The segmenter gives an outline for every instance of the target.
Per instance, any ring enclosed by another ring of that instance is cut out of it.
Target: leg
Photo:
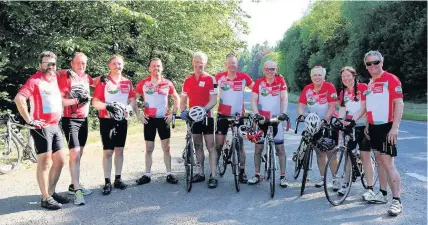
[[[240,166],[242,167],[240,167],[243,172],[245,170],[246,158],[246,154],[244,150],[244,147],[243,138],[239,137],[240,147]]]
[[[154,150],[155,145],[153,141],[145,141],[146,148],[145,155],[145,173],[148,174],[150,173],[152,164],[152,154]]]
[[[170,140],[169,138],[167,139],[161,140],[161,144],[164,155],[164,162],[166,167],[166,171],[169,173],[171,173],[171,161],[170,144]]]
[[[387,191],[387,179],[385,167],[383,164],[383,161],[382,161],[380,152],[375,150],[372,151],[375,151],[375,158],[378,165],[378,176],[380,188],[382,190]]]
[[[49,188],[49,172],[52,165],[52,152],[44,152],[46,153],[38,154],[37,157],[37,168],[36,172],[37,180],[40,190],[42,194],[42,198],[45,199],[49,197],[50,195],[48,190]]]
[[[221,155],[221,151],[223,147],[225,138],[225,135],[221,134],[216,134],[215,136],[216,148],[215,146],[218,156],[216,160],[217,164],[219,160],[219,158]]]
[[[205,156],[203,150],[203,145],[202,134],[192,134],[193,138],[195,150],[197,164],[201,165],[200,166],[200,170],[197,172],[202,176],[204,176],[204,160]]]
[[[65,150],[63,149],[61,149],[52,154],[52,166],[49,172],[49,194],[51,195],[56,192],[55,191],[56,185],[58,181],[63,167],[66,161],[66,157]]]
[[[217,152],[214,148],[214,135],[212,134],[208,134],[210,135],[204,135],[204,137],[205,143],[209,153],[209,162],[211,171],[211,175],[214,179],[216,176],[217,163],[218,155],[217,157]]]
[[[319,170],[321,177],[325,177],[324,176],[325,167],[327,162],[327,154],[326,152],[322,152],[318,150],[316,150],[317,160],[317,162]]]
[[[338,163],[338,159],[337,154],[333,156],[334,152],[333,149],[331,149],[326,153],[327,155],[326,159],[330,158],[332,156],[334,157],[331,162],[331,165],[330,170],[333,175],[337,170]],[[327,162],[326,160],[324,167],[324,169],[322,173],[324,174],[325,170],[325,167],[327,163]]]
[[[285,178],[286,172],[286,155],[285,151],[284,144],[277,144],[276,146],[275,144],[276,151],[279,158],[280,168],[280,176],[284,176]]]
[[[261,160],[261,156],[263,149],[263,144],[255,144],[254,162],[255,166],[255,174],[260,174]]]
[[[80,189],[79,179],[80,173],[80,163],[81,155],[83,148],[77,147],[76,147],[69,150],[70,154],[69,159],[69,164],[70,174],[74,190],[76,190]]]
[[[113,150],[111,149],[105,149],[103,152],[103,166],[104,176],[106,179],[110,179],[111,177],[112,160]]]
[[[114,156],[115,170],[115,174],[116,176],[121,175],[122,171],[122,169],[124,158],[123,152],[124,148],[122,147],[115,147],[114,152]]]
[[[383,155],[380,155],[380,158],[384,167],[386,176],[394,198],[400,198],[401,186],[401,178],[398,171],[395,166],[394,158],[389,155],[385,154],[381,154]]]
[[[374,169],[372,163],[371,156],[371,152],[369,151],[360,151],[360,156],[363,164],[364,174],[365,172],[364,176],[365,176],[367,180],[367,184],[369,187],[373,187],[374,183]]]

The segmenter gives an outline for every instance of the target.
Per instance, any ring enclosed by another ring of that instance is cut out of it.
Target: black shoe
[[[173,184],[177,184],[178,182],[178,180],[171,174],[169,175],[167,175],[166,180],[168,183]]]
[[[192,183],[204,182],[205,180],[205,175],[195,174],[197,175],[194,175],[192,179]]]
[[[103,188],[102,191],[103,195],[108,195],[110,194],[112,190],[112,186],[111,183],[106,183]]]
[[[248,182],[247,175],[246,176],[245,172],[241,172],[240,174],[239,172],[239,182],[242,183],[247,183]]]
[[[52,196],[53,199],[59,203],[64,204],[69,203],[70,201],[70,199],[66,197],[60,195],[56,193],[55,192]]]
[[[145,175],[142,176],[142,177],[136,180],[136,183],[139,185],[146,184],[150,182],[151,180],[151,178],[149,176]]]
[[[216,188],[217,186],[218,181],[214,178],[210,177],[212,178],[209,178],[208,183],[208,187],[211,188]]]
[[[119,189],[123,190],[127,188],[127,185],[120,179],[118,179],[114,181],[114,187]]]
[[[58,203],[53,197],[49,197],[45,200],[41,199],[41,207],[44,208],[51,210],[56,210],[61,209],[62,205],[63,204]]]

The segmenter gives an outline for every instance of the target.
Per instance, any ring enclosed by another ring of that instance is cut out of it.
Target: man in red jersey
[[[63,203],[69,203],[69,199],[59,195],[55,192],[55,188],[58,181],[64,164],[66,160],[66,155],[63,149],[63,139],[61,130],[58,124],[62,113],[62,103],[61,94],[58,85],[58,75],[56,72],[56,55],[48,51],[43,51],[39,57],[39,70],[32,76],[27,81],[19,90],[14,100],[21,115],[28,124],[34,125],[36,129],[30,131],[35,143],[35,147],[37,154],[37,179],[40,190],[42,194],[41,207],[53,210],[61,209]],[[28,112],[27,103],[29,99],[31,112]]]
[[[62,101],[64,108],[63,113],[62,124],[61,122],[70,153],[69,164],[71,179],[71,183],[69,186],[69,194],[74,195],[74,204],[79,205],[83,205],[86,203],[83,196],[91,194],[91,190],[85,188],[79,184],[80,172],[80,161],[83,154],[83,150],[87,140],[88,134],[88,120],[89,106],[88,102],[90,98],[90,92],[89,87],[93,85],[93,79],[85,73],[87,62],[87,56],[81,52],[76,52],[70,64],[72,69],[68,70],[63,70],[59,71],[60,76],[58,84],[62,95]]]
[[[208,59],[205,53],[201,52],[196,52],[193,57],[192,65],[193,64],[194,71],[184,82],[182,90],[180,106],[181,110],[181,119],[187,119],[187,113],[186,109],[189,101],[189,108],[196,106],[200,106],[204,108],[208,116],[208,120],[207,125],[205,120],[195,123],[194,123],[192,131],[197,161],[200,165],[200,170],[193,178],[193,182],[201,182],[205,181],[204,168],[204,158],[202,134],[204,138],[206,146],[209,152],[209,163],[211,170],[211,174],[207,184],[211,188],[217,187],[216,171],[217,165],[217,152],[214,147],[214,125],[212,109],[217,102],[217,85],[214,77],[204,71]]]

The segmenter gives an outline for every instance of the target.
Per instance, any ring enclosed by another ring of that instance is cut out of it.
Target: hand
[[[305,120],[305,116],[301,114],[301,115],[298,116],[297,121],[300,122],[304,122]]]
[[[187,120],[188,118],[188,113],[185,109],[184,111],[181,111],[180,116],[181,119],[183,120]]]
[[[172,121],[173,115],[171,114],[165,117],[164,118],[165,122],[168,124]]]
[[[370,140],[369,131],[368,126],[366,126],[364,130],[364,133],[368,140]]]
[[[106,110],[109,112],[114,113],[115,111],[115,110],[114,106],[110,105],[112,104],[106,103]]]
[[[351,119],[350,120],[348,119],[349,120],[344,120],[343,123],[344,127],[349,126],[354,126],[355,124],[355,120]]]
[[[90,99],[88,98],[90,97],[79,97],[78,99],[77,97],[78,105],[82,105],[87,103],[87,101],[88,103]]]
[[[139,119],[141,123],[146,124],[148,123],[148,119],[150,119],[143,114],[142,114],[138,116],[138,120]]]
[[[26,123],[30,124],[29,125],[37,127],[46,127],[49,125],[45,123],[45,120],[32,120]]]
[[[393,145],[396,145],[397,141],[398,133],[398,128],[391,128],[391,129],[388,134],[387,136],[388,140],[389,143]]]

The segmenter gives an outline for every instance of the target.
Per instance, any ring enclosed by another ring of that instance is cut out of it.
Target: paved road
[[[220,179],[218,189],[208,189],[206,183],[195,184],[191,193],[186,193],[184,181],[184,170],[182,164],[177,162],[183,148],[184,128],[180,128],[173,133],[172,141],[173,169],[180,179],[179,185],[172,185],[165,182],[162,154],[158,142],[155,150],[152,182],[142,186],[134,186],[134,180],[140,175],[144,167],[142,134],[133,135],[128,138],[123,176],[130,187],[125,191],[115,189],[109,197],[102,196],[100,190],[103,180],[101,161],[102,152],[100,143],[90,144],[83,158],[81,181],[95,192],[86,198],[88,204],[84,206],[65,205],[64,209],[54,212],[45,211],[39,207],[40,197],[35,178],[34,168],[22,169],[13,174],[0,176],[0,224],[162,224],[330,224],[427,224],[427,164],[426,123],[403,121],[400,131],[399,154],[396,160],[399,171],[402,176],[404,213],[396,218],[389,217],[386,213],[388,205],[368,205],[360,201],[360,195],[364,191],[360,184],[353,185],[350,195],[342,206],[332,207],[325,198],[323,190],[314,187],[312,182],[318,178],[318,171],[310,172],[311,181],[304,197],[299,196],[300,180],[295,181],[290,178],[291,187],[283,189],[278,186],[274,199],[268,198],[268,182],[253,186],[243,185],[239,194],[234,190],[233,179],[229,169],[224,177]],[[287,171],[292,171],[293,164],[290,158],[292,153],[296,148],[300,138],[292,133],[286,133]],[[247,172],[250,176],[255,172],[252,160],[254,151],[251,145],[246,142],[247,162]],[[57,188],[60,191],[65,191],[69,183],[68,165],[66,166]],[[289,114],[294,118],[296,105],[290,104]]]

